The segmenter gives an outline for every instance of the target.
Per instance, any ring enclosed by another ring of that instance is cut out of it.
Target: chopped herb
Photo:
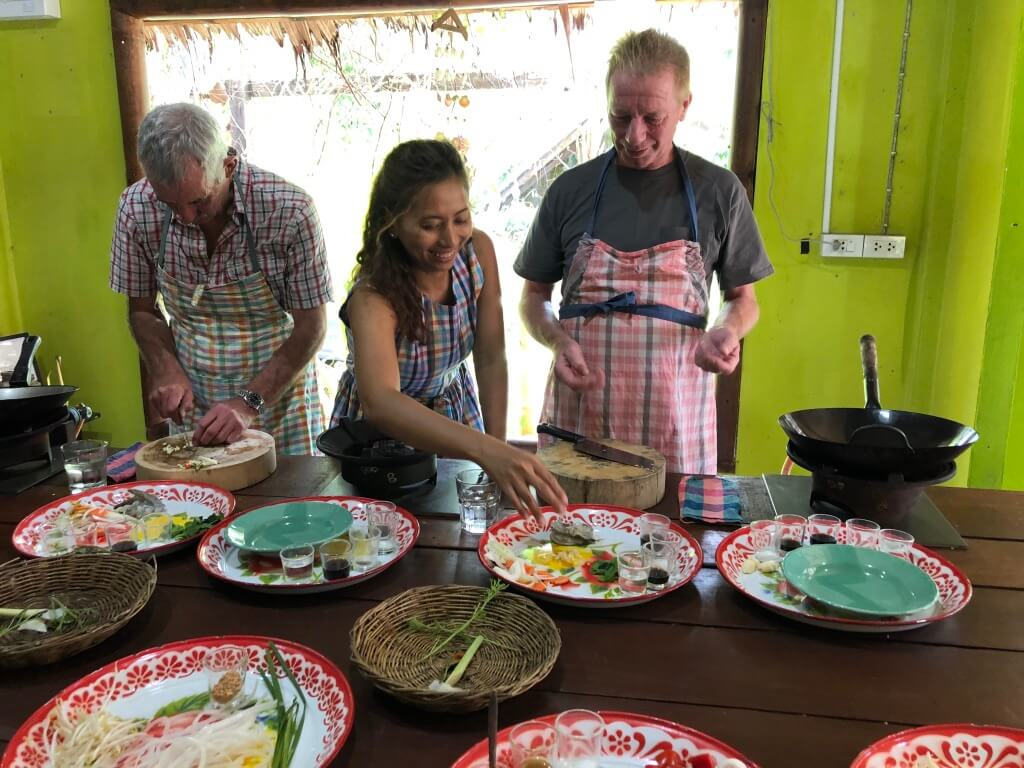
[[[176,540],[182,540],[191,538],[213,527],[222,520],[222,516],[215,513],[203,518],[196,518],[190,517],[185,521],[181,523],[175,523],[172,528],[171,537]]]
[[[617,580],[618,576],[617,562],[613,559],[609,560],[603,560],[595,561],[590,567],[590,571],[593,577],[601,582],[608,583]]]

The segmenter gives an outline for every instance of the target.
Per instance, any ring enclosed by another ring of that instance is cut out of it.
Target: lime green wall
[[[983,374],[978,402],[978,429],[983,439],[973,451],[971,485],[1024,490],[1024,357],[1021,353],[1024,339],[1024,198],[1024,43],[1018,47],[1006,162],[1001,177],[1003,198],[996,230],[996,253],[989,318],[985,341]],[[1024,36],[1024,21],[1018,25],[1018,39]]]
[[[102,419],[90,425],[91,431],[123,444],[143,437],[137,356],[125,322],[125,301],[107,288],[107,264],[114,209],[125,179],[114,72],[108,4],[105,0],[76,0],[62,3],[63,17],[60,21],[0,23],[0,170],[6,192],[6,218],[9,223],[10,262],[17,280],[21,325],[42,337],[41,362],[49,368],[56,354],[62,355],[65,379],[81,388],[75,396],[102,413]],[[0,323],[14,323],[5,301]]]
[[[7,215],[6,196],[2,170],[3,166],[2,159],[0,159],[0,336],[20,332],[21,328],[20,306],[18,301],[17,286],[13,263],[13,254],[11,246],[9,231],[10,226]]]
[[[820,234],[834,5],[813,0],[771,0],[763,96],[774,122],[762,118],[754,209],[778,274],[758,287],[763,319],[746,344],[740,420],[739,472],[777,471],[784,456],[785,438],[775,422],[779,414],[797,408],[862,405],[863,399],[857,339],[867,331],[878,338],[884,406],[936,413],[974,424],[1001,187],[996,170],[1006,153],[1009,97],[1022,4],[1019,0],[959,0],[914,3],[889,233],[907,235],[907,258],[897,261],[823,259],[816,244],[806,256],[792,239]],[[905,4],[888,0],[848,0],[846,4],[831,231],[880,233]],[[968,480],[969,456],[961,462],[957,483]]]

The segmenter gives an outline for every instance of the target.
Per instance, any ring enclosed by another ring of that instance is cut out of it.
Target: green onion
[[[461,679],[476,653],[483,643],[484,637],[477,635],[455,668],[445,681],[446,685],[454,687]]]
[[[303,690],[296,680],[289,666],[275,644],[271,641],[265,655],[267,667],[266,671],[260,669],[259,673],[275,702],[278,722],[277,735],[271,768],[289,768],[296,752],[303,728],[307,705]],[[297,694],[286,707],[279,671],[287,678],[294,688]]]
[[[488,604],[502,591],[506,588],[505,584],[496,580],[492,580],[491,584],[484,598],[466,621],[452,629],[443,640],[439,638],[433,645],[430,651],[416,662],[422,662],[438,654],[456,638],[465,633],[471,624],[482,616]]]

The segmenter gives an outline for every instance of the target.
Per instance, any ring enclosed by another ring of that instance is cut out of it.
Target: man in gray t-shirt
[[[520,310],[530,334],[556,354],[542,418],[595,437],[614,437],[655,447],[668,457],[670,471],[715,472],[714,373],[731,373],[739,362],[740,340],[756,324],[758,309],[753,283],[773,273],[742,185],[731,172],[674,146],[673,137],[690,104],[688,55],[674,39],[653,30],[625,35],[612,50],[607,78],[610,122],[615,146],[611,153],[564,172],[549,188],[514,266],[526,280]],[[713,272],[717,272],[725,301],[721,312],[706,331],[707,293]],[[554,283],[562,281],[561,315],[556,317],[551,300]]]

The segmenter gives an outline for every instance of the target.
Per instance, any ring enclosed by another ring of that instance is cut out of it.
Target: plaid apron
[[[248,255],[253,273],[238,281],[217,286],[187,284],[166,273],[164,263],[171,211],[168,207],[162,219],[160,247],[157,258],[157,284],[164,308],[170,319],[178,359],[190,381],[196,405],[180,431],[194,431],[199,418],[216,402],[238,397],[292,332],[294,321],[278,302],[258,266],[255,239],[247,219],[243,216]],[[250,426],[273,434],[279,454],[316,454],[315,441],[323,428],[315,364],[313,360],[296,378],[291,390],[274,403],[268,403]]]
[[[470,240],[459,254],[451,270],[453,291],[455,300],[453,305],[438,304],[423,298],[427,334],[425,344],[396,336],[396,347],[400,377],[400,391],[452,420],[483,432],[484,426],[476,388],[465,361],[473,350],[477,320],[477,301],[484,282],[483,271]],[[356,387],[353,337],[346,321],[349,354],[345,371],[341,375],[330,424],[335,427],[343,417],[364,418]],[[340,312],[343,322],[346,316],[347,299]]]
[[[619,251],[594,236],[599,201],[616,152],[609,151],[595,194],[592,216],[564,280],[560,325],[580,346],[589,367],[603,369],[607,377],[604,389],[579,394],[549,373],[542,419],[588,436],[618,439],[655,448],[667,458],[667,471],[691,474],[716,474],[717,463],[715,389],[713,375],[694,365],[695,350],[706,326],[707,298],[706,276],[700,250],[694,191],[683,161],[677,157],[691,223],[692,240],[677,240],[634,252]]]

